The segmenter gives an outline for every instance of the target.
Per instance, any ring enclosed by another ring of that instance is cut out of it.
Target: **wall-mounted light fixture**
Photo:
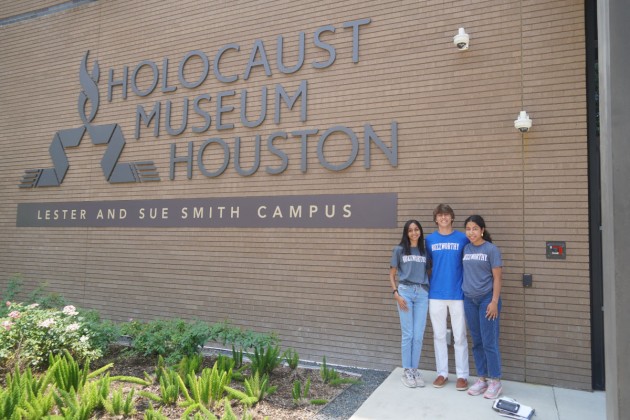
[[[529,131],[532,125],[532,121],[526,111],[520,111],[518,117],[514,122],[514,127],[523,133]]]
[[[454,36],[453,41],[456,46],[460,51],[464,51],[468,49],[469,47],[469,35],[465,32],[464,28],[459,28],[458,34]]]

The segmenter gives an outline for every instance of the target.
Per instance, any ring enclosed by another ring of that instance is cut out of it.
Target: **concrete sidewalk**
[[[414,419],[483,420],[504,418],[492,409],[492,401],[479,396],[473,397],[464,392],[455,390],[455,375],[451,374],[448,383],[444,388],[436,389],[432,385],[436,372],[422,371],[426,384],[424,388],[407,388],[401,383],[402,368],[397,368],[389,376],[370,396],[351,418],[351,420],[393,420]],[[590,392],[508,381],[503,381],[503,396],[511,397],[521,403],[535,409],[533,420],[586,420],[605,419],[605,391]],[[474,383],[477,378],[469,378],[470,384]]]

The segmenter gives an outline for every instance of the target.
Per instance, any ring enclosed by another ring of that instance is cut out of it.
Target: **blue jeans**
[[[472,340],[473,345],[472,350],[478,376],[482,377],[497,378],[501,378],[501,358],[499,348],[499,326],[500,312],[502,303],[500,298],[498,304],[499,316],[493,320],[486,319],[486,310],[488,305],[492,299],[492,291],[484,296],[474,298],[464,297],[464,307],[466,319]]]
[[[423,341],[423,337],[425,329],[428,309],[428,292],[423,289],[420,285],[416,286],[398,285],[398,294],[407,302],[407,311],[403,311],[398,307],[399,312],[402,336],[401,340],[402,368],[417,368],[419,363]]]

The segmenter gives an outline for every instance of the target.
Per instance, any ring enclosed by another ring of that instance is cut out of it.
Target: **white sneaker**
[[[411,369],[404,369],[404,371],[401,379],[403,384],[408,387],[413,388],[417,386],[415,378]]]
[[[425,387],[425,383],[422,377],[420,370],[416,369],[412,369],[412,373],[414,377],[416,384],[417,387]]]

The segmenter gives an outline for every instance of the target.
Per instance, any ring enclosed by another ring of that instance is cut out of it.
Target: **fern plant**
[[[180,374],[172,369],[165,369],[160,376],[160,394],[158,395],[145,390],[139,391],[140,395],[148,398],[156,402],[158,402],[164,405],[171,405],[176,403],[180,394]]]
[[[227,397],[224,400],[224,413],[221,418],[221,420],[239,420],[232,409],[231,405]]]
[[[225,392],[225,388],[231,383],[232,370],[220,372],[218,367],[218,363],[215,363],[212,369],[205,368],[199,377],[189,374],[188,377],[188,388],[181,377],[177,377],[180,382],[180,387],[186,400],[179,405],[187,408],[188,415],[199,408],[205,415],[207,410],[203,410],[213,406],[222,399]]]
[[[157,364],[155,372],[156,377],[156,381],[159,383],[160,380],[163,373],[167,368],[167,366],[165,361],[162,355],[159,355]]]
[[[95,410],[104,409],[104,401],[106,401],[110,394],[110,390],[111,380],[108,373],[107,375],[95,381],[88,381],[83,387],[79,398],[89,406]]]
[[[134,400],[134,394],[135,390],[132,388],[125,398],[122,388],[112,392],[111,397],[107,400],[103,402],[104,407],[107,412],[112,415],[119,416],[129,417],[135,413]]]
[[[292,371],[296,371],[294,370],[297,369],[299,362],[299,356],[298,352],[293,349],[288,349],[284,352],[283,357],[284,359]]]
[[[254,417],[252,413],[248,411],[247,411],[243,413],[241,420],[254,420]],[[264,420],[268,420],[270,419],[266,416],[265,415]]]
[[[145,410],[143,418],[145,419],[143,420],[169,420],[169,418],[163,414],[162,415],[161,408],[160,409],[156,411],[151,403],[149,403],[149,406],[147,410]]]
[[[315,405],[324,405],[328,403],[328,400],[324,399],[312,399],[311,401],[310,399],[310,404]]]
[[[247,393],[257,399],[257,401],[261,401],[267,396],[272,394],[276,392],[278,386],[273,386],[269,385],[269,377],[266,373],[261,377],[257,371],[253,376],[248,379],[246,379],[244,384]]]
[[[243,350],[241,349],[237,351],[233,344],[232,349],[232,356],[231,360],[232,368],[232,379],[241,382],[243,382],[245,378],[243,372],[247,366],[243,364]]]
[[[192,374],[196,375],[201,371],[201,367],[203,359],[203,357],[200,353],[188,356],[184,356],[177,365],[177,370],[180,375],[185,378],[188,374]]]
[[[339,377],[339,373],[334,370],[336,369],[332,368],[328,368],[326,361],[326,357],[324,355],[323,359],[322,364],[320,368],[320,375],[324,383],[328,383],[332,380],[338,379]]]
[[[277,386],[273,386],[269,385],[269,378],[266,374],[261,377],[257,371],[252,377],[245,379],[244,384],[245,391],[241,391],[230,387],[226,387],[226,390],[231,397],[237,399],[246,407],[250,407],[262,400],[267,396],[272,394],[277,391]]]
[[[220,372],[225,372],[230,371],[234,369],[236,363],[233,358],[220,354],[219,354],[215,363],[216,363],[218,368]]]
[[[140,378],[133,376],[120,375],[111,377],[111,381],[122,382],[131,383],[144,386],[148,386],[153,384],[153,382],[151,378],[149,378],[145,371],[145,379]]]
[[[301,404],[308,396],[310,392],[310,387],[311,381],[309,377],[305,383],[302,390],[302,385],[300,381],[294,381],[292,391],[292,396],[294,404],[297,405]]]
[[[350,378],[342,378],[340,374],[333,368],[329,368],[326,363],[326,359],[324,355],[322,365],[320,368],[320,374],[322,379],[324,383],[330,384],[332,386],[338,386],[342,384],[356,384],[362,382],[358,379]]]
[[[7,377],[7,388],[0,388],[0,419],[19,420],[26,416],[26,411],[21,406],[23,395],[18,382],[12,379],[10,373]]]
[[[49,370],[52,376],[52,382],[61,390],[69,391],[73,389],[78,393],[85,384],[88,379],[94,378],[100,375],[112,367],[113,363],[104,366],[90,373],[89,368],[89,359],[85,361],[83,368],[80,368],[78,363],[65,348],[62,355],[56,355],[50,354],[49,359]]]
[[[63,419],[82,420],[89,420],[92,416],[95,409],[95,402],[85,399],[85,400],[78,398],[74,388],[70,388],[70,392],[59,388],[57,394],[54,394],[55,400]]]
[[[257,372],[261,375],[267,374],[271,374],[274,369],[281,363],[280,352],[279,346],[274,346],[268,345],[265,350],[258,347],[254,348],[254,354],[251,363],[252,374]]]
[[[27,367],[24,372],[21,373],[17,365],[13,375],[7,373],[6,380],[6,388],[0,388],[0,418],[41,418],[49,414],[55,403],[52,388],[47,387],[52,377],[49,372],[38,377],[33,376],[31,369]]]
[[[242,348],[237,351],[234,345],[232,345],[232,358],[235,362],[234,367],[236,369],[240,369],[243,365],[243,352]]]

